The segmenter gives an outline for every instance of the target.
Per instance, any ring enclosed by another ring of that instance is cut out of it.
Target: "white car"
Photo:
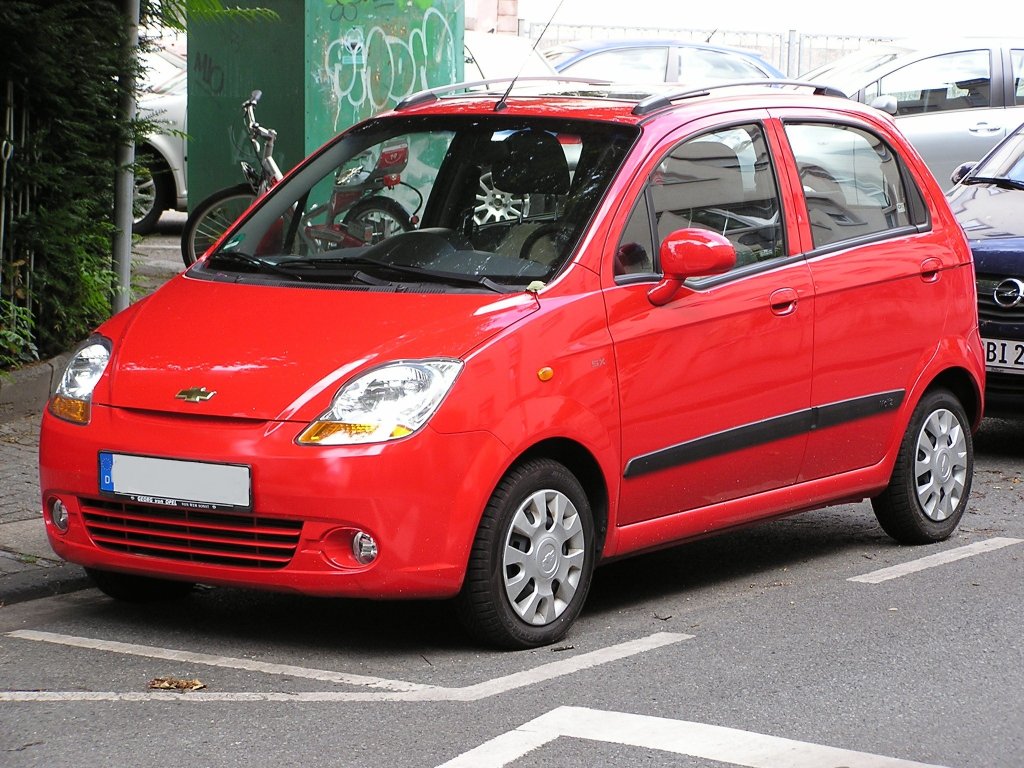
[[[187,67],[185,58],[165,49],[155,49],[142,55],[147,78],[142,87],[137,110],[138,117],[156,123],[162,130],[150,134],[136,146],[136,169],[133,202],[133,231],[138,234],[151,233],[163,212],[170,209],[185,211],[187,204],[186,148],[185,132],[187,125]]]

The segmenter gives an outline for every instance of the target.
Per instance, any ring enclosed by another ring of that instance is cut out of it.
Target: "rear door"
[[[957,283],[946,270],[955,266],[955,257],[944,238],[931,230],[920,190],[893,145],[871,126],[852,122],[824,121],[784,115],[784,131],[793,152],[806,206],[810,248],[807,257],[815,291],[814,372],[811,399],[815,421],[800,479],[826,477],[880,463],[898,428],[898,409],[938,345]]]

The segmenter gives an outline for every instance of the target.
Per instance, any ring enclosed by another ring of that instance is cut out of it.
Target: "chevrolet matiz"
[[[580,614],[597,564],[739,526],[833,504],[870,498],[881,528],[905,544],[949,538],[967,507],[973,471],[972,433],[983,412],[984,371],[971,252],[941,190],[887,115],[812,87],[733,85],[645,94],[612,86],[523,83],[421,93],[339,135],[296,167],[188,270],[102,325],[74,354],[50,400],[41,426],[40,473],[46,531],[56,553],[85,568],[106,595],[132,601],[178,598],[200,584],[372,598],[453,598],[470,634],[488,644],[522,649],[558,641]],[[501,195],[503,215],[479,219],[481,195]]]

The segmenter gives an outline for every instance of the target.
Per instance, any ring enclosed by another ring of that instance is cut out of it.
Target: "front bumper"
[[[87,567],[209,584],[291,591],[313,595],[381,598],[448,597],[459,591],[481,513],[509,458],[506,448],[488,432],[440,434],[428,426],[405,440],[366,446],[299,446],[293,441],[306,424],[167,416],[96,406],[89,426],[74,425],[44,413],[40,443],[40,483],[47,532],[54,551],[64,559]],[[99,491],[99,451],[209,462],[247,463],[252,469],[252,512],[174,509],[105,495]],[[351,541],[357,530],[369,533],[379,544],[379,555],[371,564],[361,565],[352,554]],[[58,497],[69,509],[68,531],[60,532],[50,517],[51,502]]]

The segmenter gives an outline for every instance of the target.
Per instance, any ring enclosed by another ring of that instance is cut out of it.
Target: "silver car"
[[[926,41],[897,41],[867,48],[802,74],[800,79],[835,87],[851,98],[873,105],[894,115],[898,125],[921,155],[940,184],[947,186],[952,172],[960,163],[978,160],[1024,120],[1024,40],[1000,40],[988,38],[963,38],[952,42]]]

